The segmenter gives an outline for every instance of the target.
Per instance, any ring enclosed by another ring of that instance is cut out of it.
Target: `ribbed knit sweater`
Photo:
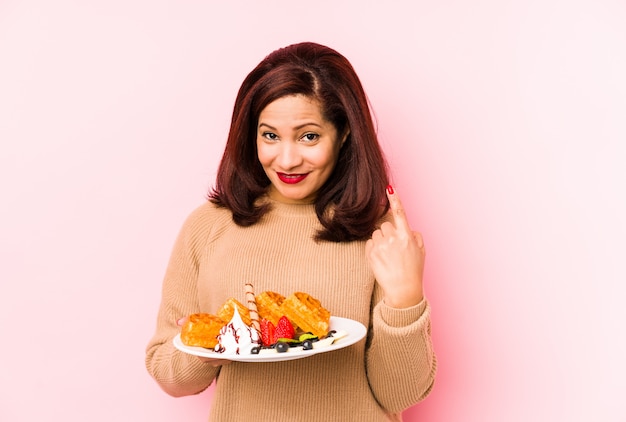
[[[314,241],[313,236],[321,227],[312,205],[290,205],[272,201],[272,210],[256,224],[249,227],[240,227],[234,223],[230,212],[209,202],[196,209],[185,222],[175,244],[163,283],[162,300],[158,314],[156,332],[148,344],[146,355],[146,368],[165,392],[173,396],[182,396],[200,393],[216,380],[209,421],[372,421],[401,420],[401,412],[424,398],[430,391],[434,381],[436,362],[430,335],[430,307],[426,300],[409,309],[394,309],[385,305],[366,258],[364,241],[335,243]],[[296,360],[266,363],[232,363],[216,368],[174,348],[171,340],[181,330],[176,321],[193,313],[202,312],[215,313],[227,298],[233,297],[245,304],[245,282],[252,282],[257,293],[268,290],[287,295],[297,291],[308,292],[334,315],[359,321],[369,328],[367,337],[352,346]]]

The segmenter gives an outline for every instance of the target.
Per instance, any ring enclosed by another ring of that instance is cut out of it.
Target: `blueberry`
[[[260,346],[256,346],[251,349],[251,354],[259,354],[261,349],[261,347]]]
[[[302,342],[303,351],[304,350],[309,350],[313,349],[313,342],[310,340],[306,340]]]
[[[289,345],[285,342],[278,342],[276,345],[276,349],[278,353],[283,353],[288,351],[289,347]]]

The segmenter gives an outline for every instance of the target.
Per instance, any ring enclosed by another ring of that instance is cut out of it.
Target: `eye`
[[[303,141],[309,143],[317,141],[319,138],[319,134],[313,133],[305,133],[301,139]]]
[[[264,132],[263,134],[262,132],[262,137],[268,140],[275,141],[279,138],[278,137],[275,133],[269,132]]]

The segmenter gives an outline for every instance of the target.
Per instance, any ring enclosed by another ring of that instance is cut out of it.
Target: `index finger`
[[[406,215],[405,210],[399,197],[392,186],[388,184],[386,191],[390,204],[391,211],[393,216],[396,229],[402,230],[410,234],[411,229],[408,221]]]

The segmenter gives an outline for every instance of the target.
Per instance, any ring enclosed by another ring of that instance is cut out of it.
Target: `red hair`
[[[258,205],[257,199],[265,193],[270,183],[258,159],[256,144],[258,118],[262,110],[270,103],[282,97],[292,95],[303,95],[319,101],[323,117],[334,125],[338,134],[349,134],[340,151],[336,166],[329,178],[317,193],[315,207],[318,218],[323,227],[317,235],[316,239],[340,242],[368,238],[389,206],[384,190],[388,183],[387,166],[378,142],[367,98],[360,81],[352,66],[346,58],[329,47],[307,42],[278,49],[266,57],[244,80],[236,98],[226,147],[218,171],[216,183],[209,195],[211,201],[230,210],[235,223],[242,226],[254,225],[270,208],[269,204]]]

